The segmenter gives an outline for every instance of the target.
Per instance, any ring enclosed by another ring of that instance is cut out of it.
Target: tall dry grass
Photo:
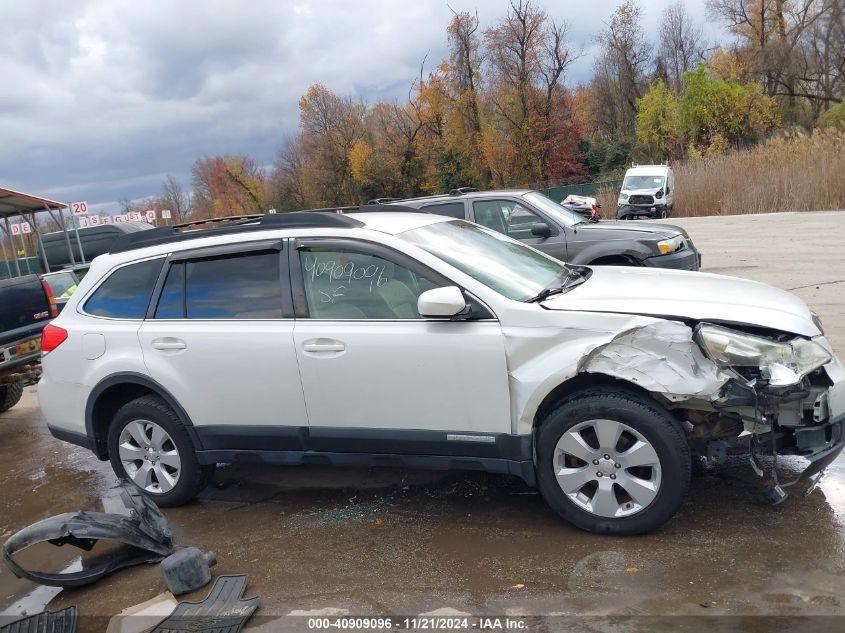
[[[774,139],[752,148],[673,164],[676,182],[673,217],[680,217],[820,210],[845,209],[845,131],[815,131],[812,136],[802,135]],[[597,200],[602,206],[602,217],[615,218],[618,189],[604,188],[597,191]]]
[[[746,150],[739,150],[716,156],[700,158],[673,165],[676,184],[673,213],[675,217],[763,213],[793,211],[845,209],[845,132],[831,131],[823,132],[817,131],[811,136],[804,135],[773,139],[765,143]]]

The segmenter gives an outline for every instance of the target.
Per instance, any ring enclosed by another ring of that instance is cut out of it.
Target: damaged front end
[[[753,467],[766,481],[765,495],[775,504],[786,498],[785,487],[818,476],[838,455],[845,445],[845,371],[836,359],[824,337],[808,338],[751,328],[741,330],[704,322],[693,327],[684,323],[667,320],[628,330],[587,353],[579,364],[579,371],[605,374],[639,385],[661,400],[687,428],[689,441],[695,454],[714,463],[724,462],[731,454],[750,454]],[[779,481],[777,458],[786,455],[801,456],[810,462],[798,477],[789,482]],[[763,456],[771,459],[768,466],[764,465]]]

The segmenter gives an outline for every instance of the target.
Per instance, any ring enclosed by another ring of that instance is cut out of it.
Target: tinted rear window
[[[125,266],[116,270],[107,278],[87,301],[84,308],[87,313],[98,316],[117,318],[142,319],[145,315],[152,293],[163,263],[163,257]]]
[[[423,210],[429,213],[441,215],[459,219],[465,219],[464,202],[451,202],[449,203],[433,204],[422,207]]]
[[[280,256],[278,251],[260,251],[212,258],[192,260],[171,266],[161,294],[155,314],[155,318],[224,319],[277,319],[282,317],[282,304],[280,278]]]

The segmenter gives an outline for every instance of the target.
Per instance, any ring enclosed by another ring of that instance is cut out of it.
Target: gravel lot
[[[775,509],[757,502],[759,481],[744,461],[698,475],[682,511],[661,531],[644,537],[614,538],[583,534],[555,517],[537,494],[515,479],[479,474],[243,466],[223,468],[200,501],[188,507],[166,510],[178,543],[216,551],[219,561],[214,573],[250,573],[249,594],[264,598],[254,630],[278,630],[291,621],[273,619],[288,613],[350,613],[370,616],[451,612],[523,615],[640,616],[621,630],[671,628],[682,621],[644,618],[665,615],[845,615],[845,462],[840,457],[818,489],[806,497],[797,492]],[[760,280],[798,293],[821,315],[834,348],[845,355],[845,257],[845,211],[683,219],[673,222],[686,228],[702,252],[705,271]],[[32,388],[21,404],[0,418],[0,538],[45,516],[81,508],[95,509],[102,494],[116,481],[109,467],[85,451],[54,440],[48,433]],[[157,595],[165,588],[155,565],[120,571],[90,587],[70,592],[37,587],[0,568],[0,609],[11,615],[77,604],[83,616],[80,631],[104,631],[105,617]],[[737,622],[738,630],[772,630],[772,621],[750,619]],[[73,561],[60,549],[41,559],[55,569]],[[611,620],[579,620],[598,630],[620,630]],[[813,632],[842,624],[839,620],[818,619],[812,622]]]

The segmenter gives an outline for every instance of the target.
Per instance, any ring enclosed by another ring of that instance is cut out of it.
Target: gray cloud
[[[173,173],[187,184],[191,164],[199,155],[244,152],[264,163],[271,163],[283,138],[296,132],[299,98],[310,84],[319,80],[335,91],[367,99],[404,98],[426,54],[430,68],[446,54],[445,28],[452,14],[445,0],[419,0],[412,2],[316,0],[239,2],[216,0],[202,2],[105,0],[77,1],[31,0],[4,3],[0,32],[0,73],[5,87],[0,93],[0,184],[62,200],[85,199],[99,206],[156,192],[166,173]],[[570,83],[589,77],[596,34],[617,3],[612,0],[595,0],[588,11],[575,0],[549,0],[542,4],[554,18],[571,22],[574,43],[589,53],[572,70]],[[478,10],[483,26],[489,26],[507,10],[505,0],[453,1],[449,4],[457,10]],[[670,0],[644,2],[647,23],[658,25],[660,11]],[[700,2],[690,2],[689,9],[701,18]]]

